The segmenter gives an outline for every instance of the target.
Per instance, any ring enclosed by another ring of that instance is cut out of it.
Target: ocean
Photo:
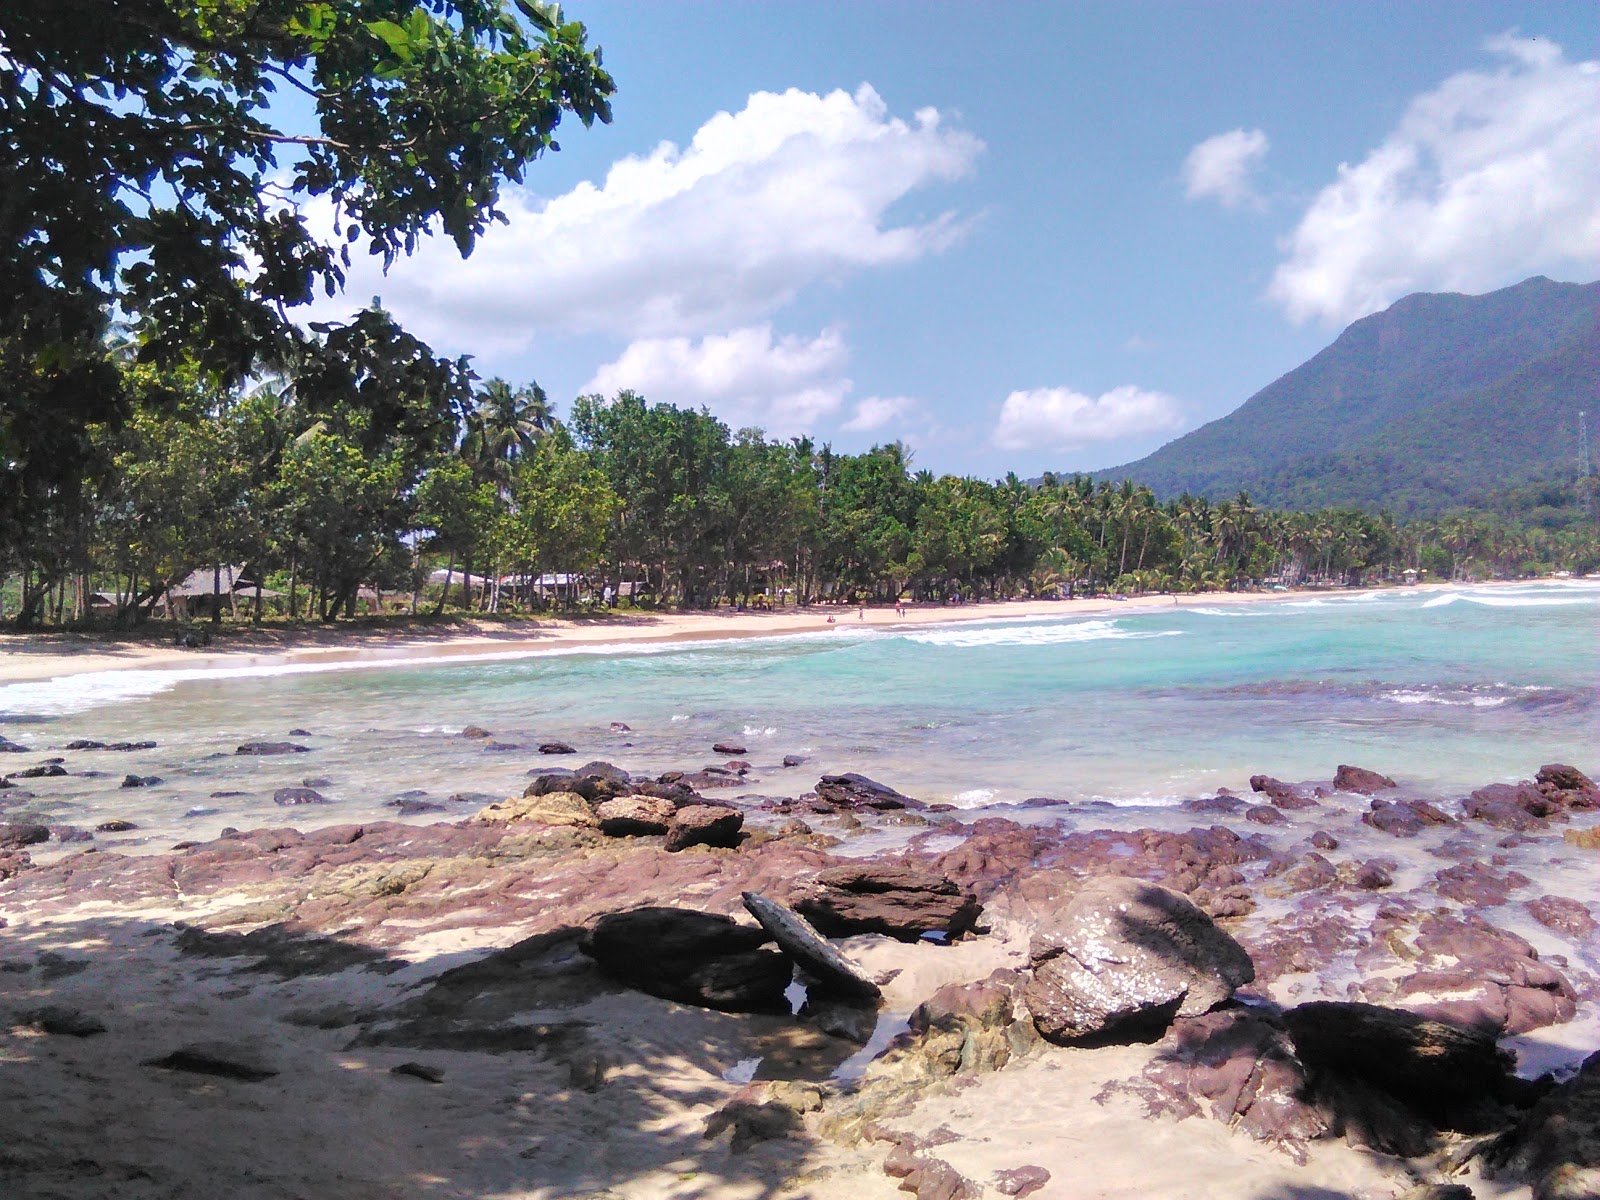
[[[1065,601],[1059,615],[922,626],[884,614],[784,637],[556,650],[425,661],[103,673],[0,686],[0,733],[31,751],[0,756],[0,773],[59,757],[69,775],[18,781],[4,817],[88,828],[117,817],[140,827],[98,842],[133,850],[213,837],[225,826],[314,825],[397,817],[396,801],[441,807],[406,819],[457,819],[489,799],[521,792],[529,771],[602,759],[648,774],[726,761],[712,743],[737,742],[753,767],[744,786],[717,795],[795,796],[824,772],[860,771],[922,799],[976,809],[1039,798],[1162,807],[1224,787],[1247,791],[1250,774],[1326,781],[1340,762],[1373,767],[1419,790],[1450,797],[1489,782],[1529,777],[1545,761],[1600,767],[1600,583],[1557,580],[1526,585],[1315,594],[1269,603],[1230,603],[1226,596],[1186,598],[1172,608],[1077,616]],[[287,786],[314,786],[328,805],[280,809],[272,793]],[[70,740],[156,741],[155,749],[127,752],[63,750]],[[294,741],[309,753],[257,758],[232,753],[240,743]],[[538,744],[571,742],[575,756],[541,756]],[[161,781],[138,789],[119,786],[128,773]],[[458,736],[471,723],[492,731],[488,741]],[[780,767],[785,754],[804,757],[800,767]]]

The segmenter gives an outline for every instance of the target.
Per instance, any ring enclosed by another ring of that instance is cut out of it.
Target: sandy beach
[[[225,627],[218,644],[199,651],[177,648],[160,625],[136,638],[63,634],[0,634],[0,682],[48,679],[84,673],[132,669],[201,669],[323,663],[439,659],[556,649],[573,645],[594,646],[779,636],[854,627],[909,627],[1007,619],[1119,615],[1190,606],[1256,604],[1360,594],[1356,588],[1337,591],[1252,592],[1138,596],[1119,601],[1104,597],[1066,601],[1019,600],[959,605],[908,605],[903,618],[889,607],[817,606],[762,612],[615,613],[601,616],[517,620],[461,619],[431,627],[426,623],[358,623],[345,627]],[[1408,589],[1447,588],[1447,583]]]

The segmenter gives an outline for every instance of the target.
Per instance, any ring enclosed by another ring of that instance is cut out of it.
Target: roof
[[[253,575],[249,575],[245,566],[224,565],[219,568],[208,567],[195,570],[182,580],[166,589],[168,595],[175,598],[227,594],[234,591],[255,591],[258,581]]]

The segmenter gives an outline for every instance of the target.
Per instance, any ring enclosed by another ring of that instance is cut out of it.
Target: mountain
[[[1576,414],[1581,409],[1600,416],[1600,282],[1578,285],[1537,277],[1487,295],[1415,294],[1351,325],[1327,348],[1257,393],[1232,413],[1183,436],[1142,459],[1098,474],[1105,479],[1133,478],[1165,498],[1185,492],[1219,498],[1245,490],[1259,503],[1276,507],[1360,506],[1422,516],[1477,502],[1494,491],[1575,470]]]

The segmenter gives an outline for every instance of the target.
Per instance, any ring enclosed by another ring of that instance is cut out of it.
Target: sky
[[[562,414],[576,395],[634,389],[650,400],[707,407],[734,428],[755,426],[778,438],[805,433],[848,452],[899,439],[921,469],[989,477],[1096,469],[1128,462],[1228,411],[1330,342],[1346,324],[1414,291],[1484,292],[1537,274],[1584,283],[1600,275],[1600,4],[1578,3],[1010,3],[721,3],[576,0],[563,11],[586,23],[618,85],[611,126],[562,125],[560,144],[502,196],[509,223],[490,231],[467,261],[439,237],[385,274],[365,260],[350,275],[343,310],[374,296],[440,352],[471,355],[480,374],[541,383]]]

